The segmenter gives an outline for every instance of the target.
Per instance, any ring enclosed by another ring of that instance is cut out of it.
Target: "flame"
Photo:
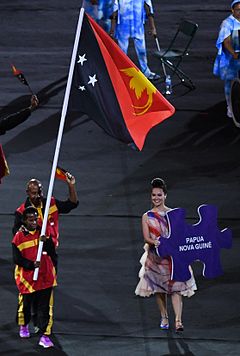
[[[153,95],[157,90],[151,82],[144,76],[142,72],[133,67],[129,67],[131,68],[122,69],[121,71],[129,77],[131,77],[131,79],[129,83],[130,88],[134,90],[136,98],[140,99],[144,90],[146,90],[148,97],[148,99],[145,105],[141,106],[137,106],[133,105],[132,106],[137,112],[133,113],[137,116],[145,114],[150,108],[152,106],[153,100]]]

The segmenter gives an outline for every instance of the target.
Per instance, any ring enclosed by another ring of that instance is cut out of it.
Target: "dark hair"
[[[23,212],[22,217],[22,221],[25,222],[27,218],[28,215],[36,215],[37,218],[38,214],[38,210],[32,206],[28,206],[28,208],[27,206]]]
[[[155,178],[151,181],[151,185],[152,189],[155,188],[159,188],[163,190],[164,194],[167,194],[167,188],[166,184],[164,180],[160,178]]]

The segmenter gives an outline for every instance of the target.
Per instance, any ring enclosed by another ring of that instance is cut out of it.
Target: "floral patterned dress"
[[[158,256],[155,247],[146,243],[144,246],[145,251],[140,260],[142,266],[139,272],[139,276],[140,280],[135,290],[135,294],[144,297],[146,297],[156,293],[163,293],[170,294],[177,292],[182,295],[190,297],[194,294],[196,289],[197,289],[194,277],[190,265],[189,267],[191,274],[191,278],[187,281],[184,282],[176,281],[170,279],[172,266],[170,257],[164,258]],[[154,241],[160,237],[160,244],[162,238],[166,238],[168,235],[168,226],[165,212],[155,212],[151,211],[146,212],[147,216],[147,221],[149,228],[150,236]]]

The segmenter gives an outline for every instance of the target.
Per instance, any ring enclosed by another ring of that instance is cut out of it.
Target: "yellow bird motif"
[[[142,72],[133,67],[129,67],[131,68],[121,69],[122,73],[123,71],[127,76],[132,78],[129,83],[131,89],[133,89],[135,93],[137,99],[141,98],[143,91],[146,90],[147,92],[148,98],[147,103],[143,106],[136,106],[132,105],[132,107],[136,110],[135,115],[142,115],[148,111],[152,104],[153,100],[153,95],[157,90],[151,82],[144,76]]]

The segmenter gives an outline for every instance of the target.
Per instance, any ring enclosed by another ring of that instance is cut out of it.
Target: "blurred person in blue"
[[[98,18],[98,0],[83,0],[82,5],[87,14],[88,13],[96,22]]]
[[[109,33],[111,26],[111,21],[110,17],[112,13],[113,5],[113,0],[98,0],[98,22],[101,27],[108,33]]]
[[[227,106],[227,116],[231,118],[233,116],[230,105],[230,101],[231,83],[233,79],[239,78],[240,64],[239,54],[240,52],[240,40],[239,36],[240,32],[240,0],[234,0],[231,4],[231,10],[232,14],[230,15],[222,22],[216,44],[218,51],[217,56],[214,63],[213,73],[220,78],[225,81],[224,87],[225,95]]]
[[[111,16],[111,28],[109,33],[111,37],[115,37],[121,49],[127,54],[129,43],[129,39],[133,38],[134,44],[141,70],[146,77],[151,81],[155,81],[160,79],[159,75],[151,71],[148,66],[145,36],[145,31],[144,27],[146,19],[148,19],[150,28],[150,33],[155,37],[157,34],[154,21],[153,8],[151,0],[113,0],[113,12]]]
[[[82,6],[89,15],[107,32],[111,31],[110,30],[111,22],[110,17],[112,13],[112,10],[113,0],[83,0]]]

